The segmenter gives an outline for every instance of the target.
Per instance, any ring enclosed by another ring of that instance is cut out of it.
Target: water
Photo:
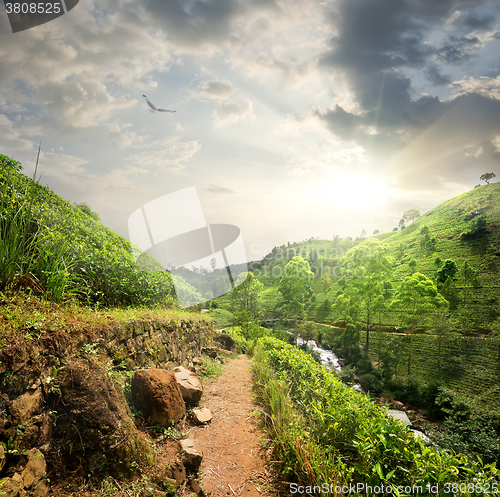
[[[342,368],[340,364],[337,356],[330,350],[324,349],[317,345],[315,341],[310,340],[306,342],[308,347],[320,354],[321,363],[326,369],[340,371]],[[359,383],[354,383],[352,386],[353,389],[361,393],[365,393]],[[305,343],[299,336],[297,340],[298,345]]]
[[[306,343],[309,348],[319,353],[321,358],[321,363],[325,368],[330,370],[334,369],[340,372],[341,368],[338,358],[331,350],[324,349],[317,345],[315,341],[309,339]],[[305,342],[299,336],[297,342],[299,346]]]

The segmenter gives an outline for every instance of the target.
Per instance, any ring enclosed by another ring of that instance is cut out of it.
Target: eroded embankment
[[[24,495],[23,488],[40,497],[48,494],[47,475],[53,482],[72,474],[87,478],[92,475],[108,473],[117,477],[133,475],[152,462],[154,455],[151,445],[137,429],[127,398],[129,372],[140,367],[171,369],[180,364],[188,364],[193,357],[199,357],[201,348],[211,340],[213,328],[211,323],[196,315],[179,318],[158,315],[154,318],[122,321],[115,319],[101,320],[94,326],[87,324],[80,326],[73,321],[66,331],[62,325],[53,330],[39,324],[44,322],[43,316],[38,316],[38,321],[4,337],[0,355],[0,439],[3,443],[0,449],[0,488],[9,496]],[[2,312],[3,323],[16,312],[4,300]]]

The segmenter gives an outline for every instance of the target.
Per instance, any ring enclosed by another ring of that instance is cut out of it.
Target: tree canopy
[[[234,310],[237,312],[245,312],[250,314],[253,319],[257,318],[260,312],[262,305],[262,293],[264,289],[264,285],[250,273],[241,273],[236,282],[236,286],[231,293]]]
[[[353,303],[358,302],[359,308],[365,311],[366,317],[367,329],[365,349],[368,350],[369,346],[369,329],[375,304],[380,305],[378,298],[385,294],[385,284],[389,278],[389,273],[392,266],[392,259],[387,255],[388,247],[375,239],[371,239],[366,242],[350,250],[343,262],[346,269],[346,287],[344,293],[339,300],[338,305],[341,301],[349,303],[349,307],[354,308]]]
[[[488,185],[490,180],[496,177],[496,174],[492,172],[493,173],[486,173],[480,176],[480,180],[483,181],[485,181]]]
[[[286,265],[278,286],[278,290],[282,295],[286,303],[296,301],[304,304],[304,300],[312,295],[312,290],[309,282],[314,278],[314,274],[310,269],[309,263],[300,256],[295,256]]]
[[[421,217],[419,210],[414,208],[408,210],[404,212],[402,220],[403,219],[405,223],[412,223]]]
[[[423,274],[417,272],[412,275],[405,278],[402,282],[391,304],[391,307],[404,309],[406,314],[410,320],[409,324],[413,330],[419,317],[436,308],[449,307],[448,301],[439,293],[437,288],[433,281]]]

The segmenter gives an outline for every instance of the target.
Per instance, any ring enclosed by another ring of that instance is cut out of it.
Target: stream
[[[321,363],[326,369],[339,371],[342,369],[337,356],[330,350],[324,349],[316,344],[314,340],[310,340],[305,343],[309,348],[319,353],[321,358]],[[412,426],[405,412],[403,411],[391,409],[387,411],[387,415],[394,417],[404,423],[414,434],[417,438],[421,438],[426,445],[432,445],[437,448],[430,438],[428,437],[422,432]],[[357,391],[364,394],[366,393],[361,387],[359,383],[353,383],[352,388]],[[298,345],[301,345],[305,342],[299,336],[297,340]]]
[[[318,353],[319,353],[321,359],[321,363],[326,369],[340,371],[342,368],[340,364],[337,356],[330,350],[324,349],[316,344],[316,341],[310,340],[305,343],[308,347]],[[358,383],[354,383],[352,386],[353,389],[361,393],[365,393],[364,391]],[[304,344],[304,339],[303,341],[299,336],[297,340],[298,345]]]

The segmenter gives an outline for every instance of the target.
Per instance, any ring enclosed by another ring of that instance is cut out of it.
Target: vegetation
[[[40,184],[20,173],[21,165],[5,156],[0,157],[0,291],[24,288],[43,294],[46,298],[58,302],[74,297],[83,304],[97,307],[154,305],[172,300],[175,294],[170,274],[162,269],[156,261],[146,255],[141,256],[141,270],[136,263],[130,242],[120,237],[100,223],[98,217],[86,203],[71,205]]]
[[[389,486],[395,495],[408,495],[412,491],[403,489],[417,485],[422,487],[422,495],[431,494],[430,488],[439,483],[438,495],[445,495],[444,483],[482,482],[480,486],[466,489],[467,495],[483,495],[484,484],[490,488],[498,473],[495,464],[488,465],[472,462],[465,456],[425,446],[420,439],[411,434],[402,423],[387,416],[367,398],[347,387],[334,376],[301,351],[276,339],[264,338],[259,343],[256,359],[257,390],[268,411],[270,428],[278,457],[283,461],[284,471],[295,476],[299,484],[313,486],[327,485],[325,495],[335,495],[335,488],[354,483],[373,486]]]

